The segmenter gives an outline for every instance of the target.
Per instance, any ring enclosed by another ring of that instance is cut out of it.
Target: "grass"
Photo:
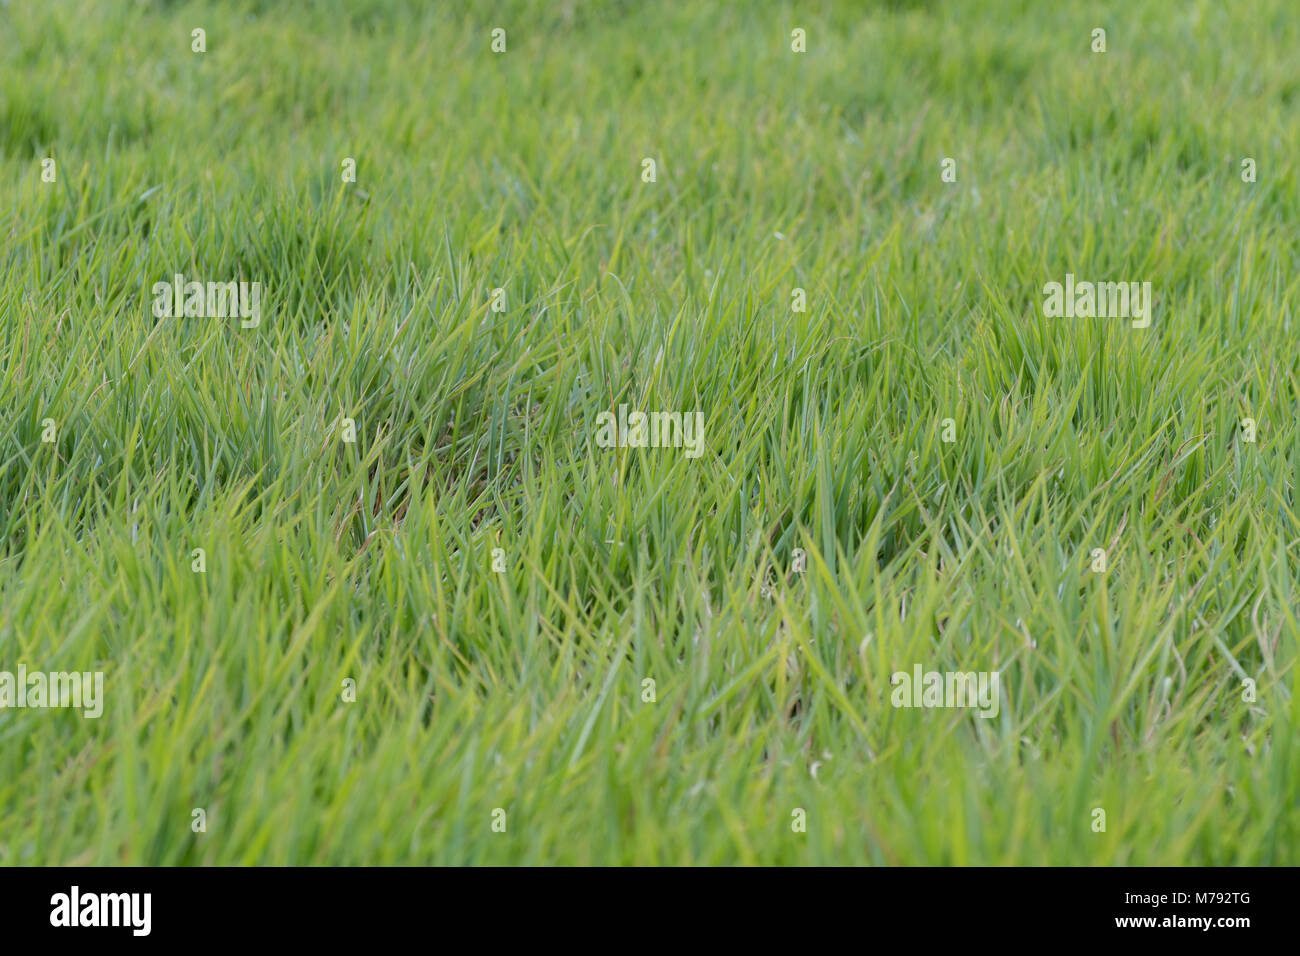
[[[1299,358],[1295,347],[1300,281],[1300,82],[1293,68],[1300,31],[1290,0],[928,3],[355,3],[13,2],[0,9],[0,669],[104,671],[106,705],[98,721],[68,710],[0,709],[0,864],[1294,864],[1300,862]],[[891,707],[890,674],[914,667],[1001,673],[1000,713]],[[263,284],[263,322],[153,317],[150,287],[173,276]],[[1154,322],[1043,317],[1043,283],[1079,278],[1153,283]],[[619,407],[703,412],[704,452],[596,447],[596,415]],[[490,52],[492,28],[507,29],[507,53]],[[807,30],[808,53],[791,53],[792,28]]]

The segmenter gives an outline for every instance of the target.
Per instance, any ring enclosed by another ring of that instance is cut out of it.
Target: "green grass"
[[[1295,314],[1300,295],[1300,27],[1292,0],[1088,3],[509,3],[325,2],[228,4],[12,0],[0,21],[0,670],[103,670],[107,705],[98,721],[67,710],[0,709],[0,863],[1300,864],[1300,517],[1300,365]],[[150,286],[174,275],[263,283],[263,323],[152,316]],[[999,715],[891,707],[889,674],[913,668],[1001,672]],[[1155,321],[1043,318],[1041,286],[1065,276],[1153,283]],[[595,447],[596,415],[619,406],[703,412],[705,453]],[[792,28],[807,29],[808,53],[790,52]],[[356,420],[356,444],[340,442],[339,418]],[[490,52],[492,28],[507,29],[507,53]],[[342,158],[357,158],[358,182],[341,182]],[[942,158],[956,158],[958,182],[941,182]],[[190,52],[193,28],[207,30],[207,53]],[[1096,26],[1108,30],[1106,54],[1089,50]],[[657,183],[641,182],[642,158],[657,160]],[[792,288],[807,289],[807,312],[791,312]],[[1258,182],[1241,181],[1242,158],[1258,161]],[[1241,441],[1241,418],[1258,422],[1258,441]]]

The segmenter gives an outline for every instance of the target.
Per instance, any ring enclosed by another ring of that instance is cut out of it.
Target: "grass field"
[[[1300,864],[1300,421],[1300,165],[1300,19],[1291,0],[1047,3],[405,2],[193,3],[10,0],[0,18],[0,670],[103,672],[103,710],[0,708],[0,864]],[[891,674],[914,669],[1000,674],[998,714],[893,706]],[[1045,317],[1043,285],[1065,279],[1151,282],[1153,320]],[[702,449],[600,447],[597,420],[620,408],[702,414]],[[154,283],[260,282],[261,320],[155,316]]]

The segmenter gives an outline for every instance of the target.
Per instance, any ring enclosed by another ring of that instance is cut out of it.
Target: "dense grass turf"
[[[1292,0],[1074,3],[497,3],[12,2],[0,7],[0,670],[103,670],[107,705],[98,721],[67,710],[0,709],[0,863],[1300,863],[1298,294],[1300,26]],[[1041,287],[1065,277],[1151,282],[1157,301],[1150,329],[1118,319],[1045,319]],[[153,317],[150,288],[174,276],[263,284],[263,322]],[[891,707],[890,673],[924,669],[1000,672],[1000,713]],[[704,452],[596,447],[597,414],[619,408],[703,412]],[[792,28],[807,30],[808,53],[791,53]],[[492,28],[507,30],[507,53],[490,51]],[[1094,27],[1107,29],[1107,53],[1090,51]],[[357,159],[357,183],[341,182],[343,158]],[[942,158],[956,159],[957,183],[941,182]]]

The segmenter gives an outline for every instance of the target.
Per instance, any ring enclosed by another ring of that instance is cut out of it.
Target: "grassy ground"
[[[613,863],[1140,864],[1300,863],[1298,275],[1300,26],[1292,0],[1074,3],[505,3],[327,2],[230,4],[11,0],[0,12],[0,670],[103,670],[107,703],[98,721],[66,710],[0,709],[0,863]],[[1001,673],[999,715],[891,707],[890,674],[914,667]],[[1041,287],[1065,277],[1152,282],[1155,321],[1044,318]],[[263,284],[262,322],[153,316],[151,286],[174,276]],[[703,412],[705,452],[597,447],[596,415],[619,408]],[[807,30],[807,54],[791,53],[793,28]],[[1107,29],[1107,53],[1091,52],[1093,28]]]

